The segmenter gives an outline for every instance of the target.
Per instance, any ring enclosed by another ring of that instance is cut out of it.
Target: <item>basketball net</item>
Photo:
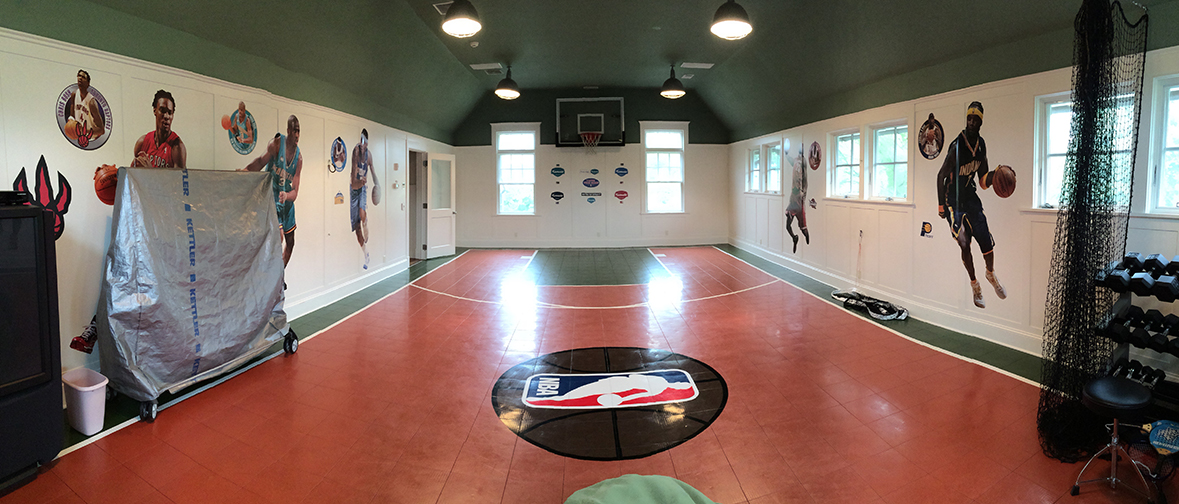
[[[600,132],[583,132],[579,134],[588,153],[594,153],[597,145],[602,135]]]

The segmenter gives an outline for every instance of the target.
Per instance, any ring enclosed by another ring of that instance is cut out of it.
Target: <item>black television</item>
[[[64,434],[63,423],[56,259],[52,215],[39,207],[24,205],[20,206],[0,206],[0,496],[34,478],[38,467],[53,460],[61,449]]]

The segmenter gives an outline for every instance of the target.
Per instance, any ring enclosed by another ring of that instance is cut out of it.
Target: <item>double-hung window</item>
[[[534,193],[536,153],[539,131],[539,123],[493,124],[493,134],[496,152],[498,198],[497,199],[497,215],[533,215],[535,211],[535,193]]]
[[[684,213],[685,148],[687,141],[687,122],[647,122],[641,122],[644,152],[645,190],[646,213]]]
[[[746,182],[746,192],[762,192],[762,179],[761,175],[762,171],[761,162],[761,146],[756,146],[748,151],[748,164]]]
[[[834,139],[834,146],[833,150],[835,154],[828,186],[828,196],[832,197],[855,198],[860,198],[860,132],[837,135]]]
[[[782,144],[778,143],[775,143],[764,146],[766,154],[766,181],[765,192],[773,194],[780,194],[782,190]]]
[[[1058,208],[1062,206],[1062,193],[1069,147],[1072,140],[1071,131],[1073,115],[1073,105],[1067,93],[1038,98],[1037,102],[1039,107],[1038,144],[1034,190],[1035,198],[1034,205],[1041,208]],[[1128,167],[1131,162],[1132,138],[1134,115],[1134,101],[1130,95],[1121,95],[1111,101],[1112,107],[1098,116],[1116,131],[1112,143],[1098,144],[1098,155],[1108,155],[1111,162],[1115,164],[1115,172],[1122,167]],[[1115,191],[1120,194],[1129,194],[1128,180],[1115,180]]]
[[[1153,163],[1156,168],[1153,174],[1153,211],[1166,212],[1179,212],[1179,76],[1156,81],[1155,88],[1160,90],[1157,101],[1161,102],[1157,107],[1160,120],[1156,122],[1156,129],[1159,136],[1157,154],[1153,155]]]
[[[908,180],[907,159],[908,150],[907,125],[899,125],[880,128],[873,130],[873,155],[871,177],[871,196],[888,201],[901,200],[907,199],[907,184]]]

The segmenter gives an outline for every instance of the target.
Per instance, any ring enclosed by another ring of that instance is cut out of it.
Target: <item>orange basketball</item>
[[[999,165],[994,172],[992,184],[996,194],[1002,198],[1006,198],[1012,195],[1016,187],[1016,174],[1010,166],[1004,165]]]
[[[224,130],[229,130],[231,126],[231,120],[229,115],[224,115],[221,119],[221,124]]]
[[[106,164],[97,168],[94,177],[95,190],[96,194],[101,201],[108,205],[113,205],[116,193],[118,168],[114,165]]]
[[[78,137],[77,133],[77,129],[78,123],[74,118],[70,118],[67,122],[63,129],[63,133],[71,140],[76,142]]]

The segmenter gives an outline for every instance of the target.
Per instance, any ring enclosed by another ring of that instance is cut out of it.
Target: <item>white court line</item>
[[[581,310],[596,310],[623,309],[650,306],[649,302],[644,302],[627,305],[607,306],[576,306],[562,305],[540,301],[534,303],[540,307]],[[765,283],[743,289],[700,298],[676,301],[680,303],[687,303],[708,300],[738,294],[770,285],[779,282],[786,282],[771,275],[774,279]],[[413,286],[424,291],[460,300],[486,304],[503,305],[504,302],[475,299],[426,288],[415,284]],[[590,287],[617,287],[615,286],[586,286]],[[578,286],[563,286],[567,287],[580,287]],[[638,286],[647,284],[634,284]]]

